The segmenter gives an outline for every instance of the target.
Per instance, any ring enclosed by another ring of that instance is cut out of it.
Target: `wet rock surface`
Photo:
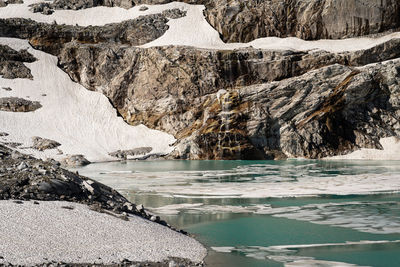
[[[36,110],[42,107],[42,105],[37,101],[32,101],[21,98],[15,97],[2,97],[4,98],[0,98],[0,111],[19,112],[31,112]]]
[[[16,51],[8,46],[4,45],[0,45],[0,74],[4,78],[8,79],[23,78],[27,78],[32,79],[33,77],[31,73],[30,69],[23,64],[25,62],[30,63],[36,61],[36,58],[30,54],[25,50]]]

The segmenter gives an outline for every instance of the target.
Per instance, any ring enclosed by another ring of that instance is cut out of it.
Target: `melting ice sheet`
[[[203,163],[169,162],[160,162],[130,163],[123,165],[95,165],[86,167],[83,171],[89,175],[115,188],[123,190],[130,190],[142,193],[154,193],[168,196],[192,198],[198,196],[205,198],[270,198],[315,196],[326,195],[362,195],[400,192],[400,166],[397,161],[389,162],[334,162],[312,161],[297,161],[278,162],[268,162],[253,164],[236,161],[227,163],[219,162],[212,169],[202,169],[202,163],[207,168],[207,160]]]

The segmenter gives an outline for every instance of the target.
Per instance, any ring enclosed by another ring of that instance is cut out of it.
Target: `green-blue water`
[[[361,266],[400,266],[400,193],[400,161],[300,161],[131,161],[123,163],[109,163],[93,164],[77,170],[82,174],[98,180],[117,189],[134,203],[140,203],[175,226],[188,231],[209,248],[209,254],[206,261],[209,266],[321,266],[342,266],[346,263]]]

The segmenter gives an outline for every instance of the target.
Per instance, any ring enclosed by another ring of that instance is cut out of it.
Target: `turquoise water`
[[[143,205],[152,212],[159,215],[173,225],[188,231],[209,248],[209,254],[206,260],[209,266],[390,266],[400,266],[400,161],[324,161],[290,160],[288,161],[131,161],[123,163],[108,163],[94,164],[78,169],[81,174],[88,176],[115,188],[133,202]]]

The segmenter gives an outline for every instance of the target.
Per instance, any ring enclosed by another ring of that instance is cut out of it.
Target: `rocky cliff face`
[[[100,27],[85,27],[47,24],[19,19],[0,19],[0,31],[3,36],[25,38],[35,47],[58,56],[58,65],[74,80],[90,90],[103,92],[125,120],[132,125],[141,124],[173,134],[177,139],[176,150],[168,157],[194,159],[273,159],[291,157],[317,158],[348,153],[360,148],[381,148],[379,138],[399,135],[400,130],[398,105],[400,40],[388,38],[386,42],[364,50],[336,53],[319,50],[293,51],[255,49],[251,47],[233,50],[203,49],[179,46],[142,48],[136,46],[158,38],[168,30],[168,20],[185,16],[185,12],[179,9]],[[399,3],[395,1],[332,1],[328,0],[314,1],[297,0],[275,1],[205,1],[200,2],[206,5],[205,16],[227,42],[245,42],[265,36],[295,36],[305,39],[342,38],[380,32],[400,26]],[[171,1],[165,0],[140,0],[131,4],[163,4]],[[93,2],[93,5],[109,5],[104,2]]]
[[[380,65],[360,70],[354,67],[396,58],[400,56],[399,41],[395,39],[367,50],[335,54],[322,51],[297,52],[244,49],[231,51],[205,50],[186,47],[139,48],[97,45],[67,45],[59,56],[59,64],[71,77],[89,89],[102,91],[130,124],[144,124],[148,127],[165,131],[178,138],[178,148],[171,157],[196,159],[281,158],[286,156],[318,158],[348,152],[361,147],[379,148],[379,138],[395,134],[394,128],[386,121],[383,133],[372,135],[357,132],[347,112],[343,115],[344,104],[352,106],[354,114],[363,114],[370,104],[368,99],[380,102],[382,91],[390,78],[380,79],[375,77],[387,76],[389,70],[398,68],[398,62],[390,64],[380,71]],[[357,98],[344,100],[344,94],[350,85],[355,87],[353,94],[360,90],[360,97],[364,94],[365,106],[359,106],[352,101],[361,101]],[[367,78],[361,73],[379,70],[380,75]],[[365,92],[365,85],[379,92]],[[264,86],[247,86],[264,82]],[[363,123],[359,128],[367,127],[364,119]],[[389,98],[395,94],[386,92]],[[272,116],[271,109],[276,109]],[[318,109],[322,112],[317,117]],[[290,112],[286,110],[291,105]],[[363,118],[353,118],[357,121]],[[361,82],[358,77],[365,79]]]
[[[255,39],[269,36],[286,37],[291,36],[309,40],[326,39],[337,39],[372,34],[400,27],[400,3],[396,0],[291,0],[248,1],[232,0],[179,0],[177,1],[192,4],[202,4],[206,6],[205,15],[210,24],[218,31],[225,42],[249,42]],[[130,8],[137,5],[150,4],[164,4],[174,2],[170,0],[92,0],[88,1],[76,0],[57,0],[51,4],[47,4],[48,10],[61,9],[82,9],[97,6],[101,6]],[[43,6],[39,11],[43,11]]]
[[[225,42],[248,42],[261,37],[274,36],[282,37],[293,36],[305,39],[338,39],[375,33],[395,28],[400,26],[400,3],[395,0],[317,0],[286,0],[254,1],[221,0],[217,1],[210,1],[207,6],[206,16],[211,25],[216,28]]]

